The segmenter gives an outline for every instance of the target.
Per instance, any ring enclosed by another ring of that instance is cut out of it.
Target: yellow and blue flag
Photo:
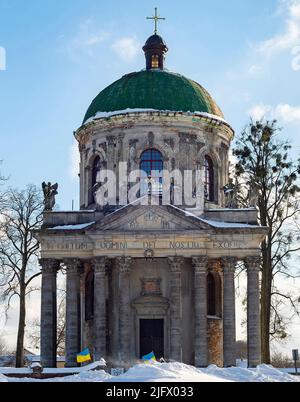
[[[91,355],[89,349],[87,348],[77,355],[77,363],[84,363],[92,360],[91,357]]]
[[[151,352],[151,353],[142,357],[142,360],[147,364],[151,363],[152,361],[156,362],[157,361],[155,356],[154,352]]]

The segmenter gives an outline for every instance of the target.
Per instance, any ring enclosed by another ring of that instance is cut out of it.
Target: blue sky
[[[300,1],[254,0],[212,0],[208,2],[193,0],[186,2],[159,0],[143,2],[134,0],[124,2],[120,0],[103,1],[99,0],[27,0],[0,0],[0,46],[6,49],[6,71],[0,71],[0,128],[2,172],[10,176],[10,186],[24,187],[28,183],[40,184],[43,180],[59,182],[60,188],[58,203],[62,209],[70,209],[73,198],[78,207],[78,180],[76,176],[74,148],[72,158],[73,131],[78,128],[90,103],[100,90],[126,73],[144,68],[144,56],[141,48],[153,29],[152,23],[144,18],[153,14],[155,5],[167,20],[161,23],[159,29],[171,49],[166,59],[168,68],[198,81],[208,89],[224,111],[226,118],[238,133],[246,123],[250,109],[256,115],[266,112],[278,118],[285,129],[283,135],[294,141],[294,150],[299,151],[300,100],[299,90],[300,70],[291,67],[300,42]]]
[[[39,185],[45,180],[60,183],[58,202],[62,209],[70,209],[74,199],[78,208],[78,193],[77,160],[74,146],[73,131],[79,127],[91,101],[102,89],[128,72],[141,70],[146,65],[141,47],[153,31],[152,23],[146,20],[158,6],[161,15],[168,19],[160,24],[159,31],[168,43],[167,67],[197,81],[207,88],[223,110],[226,118],[238,133],[246,125],[250,114],[258,118],[264,115],[277,118],[284,129],[282,136],[293,141],[293,155],[300,155],[300,0],[209,0],[189,0],[185,2],[170,0],[127,1],[115,0],[0,0],[0,48],[6,49],[6,71],[0,71],[0,156],[2,173],[10,177],[9,182],[11,186],[22,188],[30,182]],[[14,309],[7,332],[13,342],[15,334],[16,312]],[[300,339],[300,326],[296,323],[293,329],[294,339]],[[36,304],[33,303],[28,315],[32,317],[36,314]],[[286,286],[292,287],[296,284],[288,282]]]

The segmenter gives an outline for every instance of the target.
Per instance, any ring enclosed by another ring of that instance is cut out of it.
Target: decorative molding
[[[119,270],[120,274],[126,274],[130,273],[132,264],[132,258],[130,257],[117,257],[116,260],[117,266]]]
[[[153,148],[154,146],[154,144],[155,136],[153,132],[149,132],[148,137],[148,143],[150,148]]]
[[[197,139],[197,135],[194,135],[186,133],[179,133],[179,139],[180,144],[187,144],[196,145]]]
[[[121,145],[122,144],[125,137],[125,133],[123,132],[121,132],[118,136],[118,141]]]
[[[81,260],[80,259],[72,258],[68,258],[63,260],[64,265],[65,265],[67,270],[67,274],[80,275],[83,271],[83,264]]]
[[[142,287],[141,296],[162,296],[161,285],[161,278],[149,277],[147,278],[145,277],[141,279]]]
[[[199,153],[202,149],[203,148],[205,147],[205,143],[199,142],[197,142],[197,154],[199,154]]]
[[[169,146],[172,150],[174,150],[175,144],[174,139],[172,138],[165,138],[164,141],[165,144]]]
[[[41,266],[42,274],[45,275],[56,275],[60,267],[60,261],[52,259],[41,259],[40,258],[39,263]]]
[[[172,273],[177,273],[181,272],[181,269],[185,259],[183,258],[185,257],[169,257],[168,260],[171,270]]]
[[[226,256],[226,257],[221,258],[222,267],[224,274],[228,273],[232,273],[234,274],[236,270],[236,266],[237,262],[238,261],[236,257],[230,257]]]
[[[168,299],[161,296],[157,296],[141,296],[134,300],[131,305],[135,310],[137,316],[142,318],[148,317],[152,320],[154,316],[155,317],[161,318],[165,316],[170,307],[170,303]]]
[[[99,148],[101,149],[102,147],[102,149],[105,153],[106,155],[107,149],[107,143],[104,142],[104,143],[99,144]]]
[[[146,259],[153,259],[154,257],[154,251],[151,249],[147,249],[146,251],[145,249],[144,255]]]
[[[108,145],[111,146],[115,145],[116,141],[116,137],[112,136],[108,136],[106,137]]]
[[[106,257],[97,257],[92,260],[92,265],[94,269],[95,274],[104,274],[105,276],[107,264],[108,262],[108,258]]]
[[[138,139],[130,139],[129,142],[129,147],[136,147],[136,146],[139,141]]]
[[[206,274],[208,270],[208,263],[209,261],[207,256],[195,256],[197,257],[192,257],[192,261],[195,271],[196,274]]]
[[[244,262],[247,269],[248,274],[252,272],[259,272],[261,268],[262,258],[259,256],[253,256],[245,258]]]

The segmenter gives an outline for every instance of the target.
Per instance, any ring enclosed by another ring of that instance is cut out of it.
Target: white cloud
[[[300,71],[300,45],[295,47],[292,50],[292,55],[294,56],[292,60],[291,66],[294,71]]]
[[[280,104],[276,106],[267,105],[263,104],[259,104],[252,107],[247,113],[255,120],[259,120],[263,118],[267,118],[280,120],[282,122],[290,124],[300,124],[300,106],[292,106],[288,104]]]
[[[282,3],[284,6],[288,15],[285,24],[285,28],[283,32],[269,39],[259,43],[257,46],[257,50],[266,57],[270,57],[281,52],[292,48],[300,43],[300,0],[293,0],[289,1],[283,1]]]
[[[110,37],[110,33],[106,31],[100,29],[95,22],[91,19],[87,19],[80,24],[78,31],[72,39],[68,45],[68,50],[69,48],[70,53],[75,54],[81,51],[85,51],[91,54],[93,54],[95,47],[100,44],[106,41]]]
[[[248,73],[251,75],[258,75],[262,73],[263,71],[263,70],[262,66],[257,65],[253,65],[248,69]]]
[[[290,9],[290,13],[293,18],[298,19],[300,20],[300,1],[299,0],[291,2]]]
[[[260,104],[252,107],[248,112],[249,115],[255,120],[260,120],[265,117],[271,112],[272,108],[271,106],[262,104]]]
[[[124,61],[129,62],[133,61],[136,57],[139,54],[141,45],[135,37],[124,37],[115,41],[112,46],[113,51]]]
[[[70,177],[74,180],[78,180],[79,168],[80,160],[80,156],[77,142],[74,142],[70,149],[69,154],[69,164],[70,162],[69,173]]]
[[[275,114],[276,118],[281,120],[287,123],[295,123],[300,124],[300,106],[298,107],[294,107],[288,104],[279,104],[275,109]]]

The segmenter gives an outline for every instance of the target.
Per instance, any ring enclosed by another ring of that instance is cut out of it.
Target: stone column
[[[207,276],[208,258],[204,256],[192,258],[195,274],[194,282],[195,290],[195,343],[194,347],[195,351],[195,367],[207,367],[208,363],[208,353],[207,330]]]
[[[56,368],[57,338],[57,272],[59,268],[59,261],[51,259],[41,259],[40,264],[42,268],[42,279],[41,302],[41,363],[44,368]]]
[[[171,270],[170,287],[170,358],[175,361],[180,362],[182,361],[182,315],[181,280],[181,269],[185,258],[177,257],[168,259]]]
[[[116,259],[117,265],[119,272],[119,358],[121,362],[128,363],[130,359],[130,337],[131,323],[130,319],[131,315],[130,294],[130,274],[132,259],[125,257],[121,257]]]
[[[260,289],[259,278],[261,258],[259,257],[248,257],[245,261],[245,265],[247,269],[248,284],[247,295],[247,318],[248,356],[248,365],[250,368],[254,368],[261,364],[261,339],[260,304]]]
[[[80,260],[76,259],[68,259],[64,261],[67,271],[66,301],[66,367],[77,367],[77,355],[81,350],[81,282],[82,264]]]
[[[90,195],[91,193],[89,177],[90,179],[90,173],[91,169],[90,166],[85,166],[84,169],[84,196],[83,194],[84,201],[84,205],[87,206],[90,204],[90,199],[91,199]]]
[[[103,257],[98,257],[100,258],[95,258],[92,262],[94,269],[94,329],[95,333],[94,338],[94,360],[98,361],[102,358],[106,358],[107,345],[106,344],[106,277],[106,270],[107,258]]]
[[[235,271],[236,267],[237,259],[233,257],[223,257],[222,260],[222,264],[224,277],[223,282],[223,343],[224,363],[224,367],[229,367],[236,366],[236,321],[235,298]]]

